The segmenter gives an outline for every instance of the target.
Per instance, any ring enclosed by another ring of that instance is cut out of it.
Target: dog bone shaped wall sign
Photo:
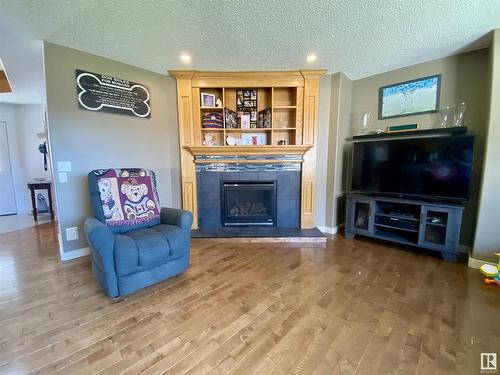
[[[144,86],[131,82],[110,77],[102,78],[103,76],[98,74],[80,71],[77,70],[78,102],[84,108],[92,111],[96,111],[109,109],[109,112],[131,112],[136,116],[144,118],[149,116],[151,111],[149,102],[150,96],[148,91]]]

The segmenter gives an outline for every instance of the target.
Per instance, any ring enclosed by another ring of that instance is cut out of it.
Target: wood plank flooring
[[[53,224],[46,224],[0,236],[0,373],[13,374],[280,374],[479,374],[480,352],[500,352],[500,288],[483,285],[478,271],[469,269],[463,264],[447,263],[434,256],[371,240],[357,239],[349,242],[340,235],[328,237],[328,244],[224,243],[193,240],[191,266],[185,274],[139,292],[115,304],[103,295],[91,274],[89,260],[85,258],[61,263],[58,258],[56,229]]]

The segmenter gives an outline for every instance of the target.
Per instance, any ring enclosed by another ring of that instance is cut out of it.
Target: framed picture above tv
[[[379,90],[379,104],[378,119],[384,119],[436,112],[439,107],[439,103],[441,79],[441,75],[439,74],[381,87]]]

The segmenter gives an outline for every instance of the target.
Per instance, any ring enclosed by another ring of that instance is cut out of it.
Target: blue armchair
[[[191,227],[193,219],[192,212],[169,208],[160,208],[156,191],[156,180],[153,172],[145,169],[106,169],[91,171],[88,176],[90,195],[95,217],[86,219],[84,225],[84,231],[91,248],[92,270],[97,280],[107,295],[112,298],[122,297],[140,289],[184,272],[189,267]]]

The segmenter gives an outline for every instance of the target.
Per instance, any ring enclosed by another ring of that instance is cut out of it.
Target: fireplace
[[[276,226],[276,181],[221,181],[222,223],[223,226],[247,226],[251,225],[262,226]]]

